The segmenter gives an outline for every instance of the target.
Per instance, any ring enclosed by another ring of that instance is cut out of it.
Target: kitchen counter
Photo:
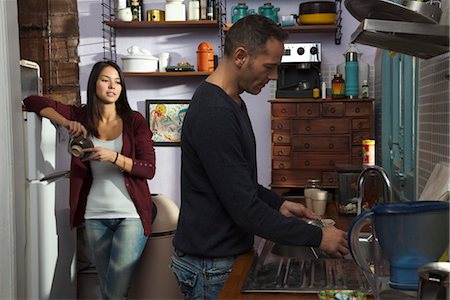
[[[255,256],[255,250],[252,250],[239,256],[219,296],[219,299],[256,299],[260,300],[271,299],[302,299],[307,300],[312,299],[317,300],[318,298],[317,293],[296,293],[292,294],[286,293],[241,293],[241,289],[245,281]],[[336,227],[343,230],[347,230],[355,216],[353,215],[338,215],[335,202],[328,203],[326,213],[322,218],[331,218],[336,221]]]

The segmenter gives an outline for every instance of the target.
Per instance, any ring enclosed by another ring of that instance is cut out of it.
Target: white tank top
[[[90,161],[90,163],[93,179],[92,185],[87,198],[87,202],[85,214],[85,219],[98,219],[102,218],[106,219],[119,218],[139,218],[136,208],[125,186],[124,176],[117,166],[108,161]],[[122,134],[114,140],[103,140],[90,136],[95,147],[103,147],[120,153],[122,146]]]

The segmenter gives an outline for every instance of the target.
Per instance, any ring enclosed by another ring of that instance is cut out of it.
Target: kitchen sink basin
[[[351,256],[342,259],[332,258],[317,248],[277,244],[263,239],[262,244],[258,248],[257,254],[242,289],[243,292],[274,292],[297,293],[316,293],[326,289],[347,290],[358,290],[364,293],[368,294],[372,293],[370,285],[362,270],[357,266]],[[361,240],[363,244],[364,251],[369,259],[371,252],[371,240],[367,237],[362,237]]]

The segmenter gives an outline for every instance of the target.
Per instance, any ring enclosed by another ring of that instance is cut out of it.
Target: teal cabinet
[[[381,72],[382,76],[381,124],[382,138],[381,136],[382,161],[381,163],[387,172],[391,180],[396,197],[402,201],[416,200],[416,166],[417,132],[416,128],[418,89],[418,62],[415,57],[399,54],[392,56],[388,51],[384,51],[382,61],[382,68]]]

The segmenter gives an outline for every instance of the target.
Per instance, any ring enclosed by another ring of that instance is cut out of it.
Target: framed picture
[[[153,135],[153,140],[156,146],[176,146],[180,145],[182,124],[190,102],[189,100],[146,100],[146,117]]]

